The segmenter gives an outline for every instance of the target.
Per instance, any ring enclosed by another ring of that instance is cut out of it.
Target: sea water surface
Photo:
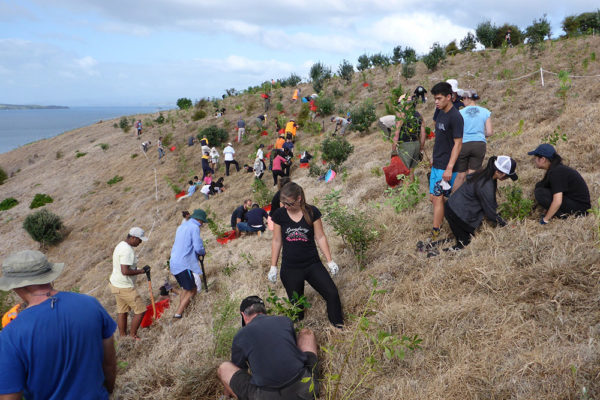
[[[4,153],[31,142],[56,136],[64,132],[90,125],[102,120],[107,120],[124,116],[147,113],[153,113],[158,111],[162,108],[144,106],[136,107],[71,107],[67,109],[34,109],[12,110],[0,110],[0,153]]]

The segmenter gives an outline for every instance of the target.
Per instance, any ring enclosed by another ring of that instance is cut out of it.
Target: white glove
[[[336,275],[338,273],[339,269],[338,265],[333,261],[333,260],[327,263],[328,267],[332,276]]]
[[[277,281],[277,275],[278,269],[277,271],[277,266],[271,266],[268,274],[268,278],[271,282],[276,283]]]

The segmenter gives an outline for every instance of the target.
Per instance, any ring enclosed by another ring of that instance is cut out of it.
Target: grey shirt
[[[448,201],[448,205],[460,219],[473,228],[477,229],[481,223],[484,216],[488,219],[501,225],[505,225],[505,221],[497,214],[497,204],[495,196],[494,180],[481,179],[474,183],[467,180],[450,197]]]

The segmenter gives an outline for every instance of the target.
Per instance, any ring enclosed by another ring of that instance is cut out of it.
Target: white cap
[[[458,87],[458,83],[456,79],[448,79],[446,82],[450,84],[452,88],[452,91],[456,93],[459,89]]]
[[[129,232],[129,236],[135,237],[140,239],[143,241],[147,241],[148,239],[149,238],[145,237],[145,232],[142,228],[138,227],[132,227]]]
[[[516,161],[511,158],[512,157],[502,155],[498,156],[494,164],[497,170],[505,174],[514,181],[518,179],[518,177],[515,171],[516,169]]]

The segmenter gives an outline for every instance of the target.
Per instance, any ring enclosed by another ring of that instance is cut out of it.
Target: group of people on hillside
[[[515,160],[505,155],[489,157],[485,168],[483,164],[486,153],[486,139],[494,134],[490,111],[477,105],[478,95],[476,91],[459,89],[457,80],[451,79],[435,85],[430,91],[435,100],[436,110],[433,117],[435,125],[435,138],[429,182],[430,199],[433,205],[433,224],[430,243],[438,243],[442,221],[446,219],[456,240],[455,245],[443,250],[459,250],[468,244],[484,217],[501,226],[507,224],[498,213],[496,198],[498,180],[517,179]],[[585,214],[591,207],[588,187],[579,173],[573,169],[562,164],[562,158],[551,144],[542,144],[527,154],[534,157],[535,167],[546,170],[543,180],[537,183],[534,192],[536,202],[546,211],[540,220],[540,224],[546,224],[554,217]],[[424,101],[426,90],[417,88],[411,97],[402,96],[398,101],[400,111],[395,115],[385,116],[379,119],[379,126],[388,138],[394,133],[392,141],[392,154],[399,156],[410,171],[408,182],[413,179],[413,170],[422,159],[426,136],[423,117],[416,111],[417,95]]]

